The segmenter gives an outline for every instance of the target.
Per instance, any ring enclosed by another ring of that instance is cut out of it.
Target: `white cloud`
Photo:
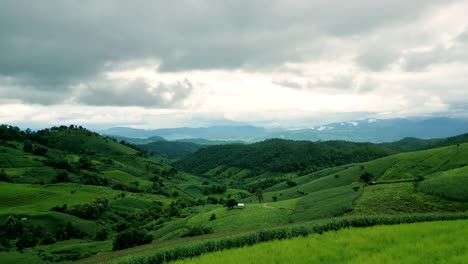
[[[32,21],[55,30],[56,37],[48,42],[42,41],[35,52],[27,42],[39,36],[32,29],[17,33],[14,26],[23,25],[14,15],[5,15],[0,21],[9,21],[13,28],[0,27],[0,122],[57,124],[66,123],[121,125],[156,127],[209,124],[211,119],[274,125],[307,125],[322,121],[360,117],[367,118],[421,115],[440,113],[457,115],[468,110],[462,104],[468,100],[468,22],[464,11],[468,9],[468,0],[455,1],[398,1],[388,2],[362,1],[337,2],[307,1],[270,1],[260,2],[228,1],[206,6],[185,5],[175,12],[178,3],[165,3],[167,14],[148,20],[157,22],[152,29],[116,5],[101,17],[95,14],[75,15],[77,25],[69,21],[62,27],[55,23],[62,21],[63,16],[44,18],[37,12],[29,11]],[[79,48],[72,43],[86,31],[97,39]],[[117,17],[129,23],[122,25],[122,37],[108,30]],[[13,40],[19,41],[21,33],[26,34],[23,42],[11,45]],[[84,11],[94,5],[91,1],[81,7]],[[76,35],[72,36],[65,30],[75,27]],[[23,9],[10,3],[16,13]],[[375,12],[382,7],[389,12]],[[71,11],[62,5],[66,15]]]

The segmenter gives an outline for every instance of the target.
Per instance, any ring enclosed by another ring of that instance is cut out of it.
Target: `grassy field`
[[[293,222],[298,222],[316,219],[334,217],[348,212],[353,209],[353,203],[361,194],[362,192],[353,190],[350,186],[343,186],[345,187],[340,187],[328,189],[321,191],[315,192],[299,199],[295,208],[292,218]]]
[[[464,167],[455,169],[442,172],[431,176],[426,180],[421,183],[420,188],[424,193],[432,194],[448,199],[462,201],[468,201],[468,167]]]
[[[204,255],[200,257],[174,262],[178,264],[191,263],[265,263],[419,263],[423,264],[432,263],[465,263],[468,258],[468,245],[465,240],[468,235],[468,220],[409,224],[389,226],[380,226],[358,229],[353,228],[302,238],[297,238],[285,241],[277,241],[267,242],[249,247],[228,250]]]
[[[404,182],[403,183],[381,184],[380,185],[368,186],[364,189],[362,196],[354,203],[352,214],[368,215],[379,214],[417,213],[430,212],[451,212],[468,210],[468,203],[446,200],[437,196],[429,195],[421,192],[415,191],[412,183]]]

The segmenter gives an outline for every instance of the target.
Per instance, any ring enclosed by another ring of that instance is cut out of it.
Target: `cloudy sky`
[[[258,0],[254,1],[184,0],[81,1],[0,0],[0,122],[32,127],[72,123],[93,127],[128,126],[150,128],[187,126],[203,126],[233,122],[271,126],[304,127],[320,123],[351,119],[442,115],[459,117],[468,115],[468,0],[400,0],[386,1],[364,0],[319,0],[297,1]]]

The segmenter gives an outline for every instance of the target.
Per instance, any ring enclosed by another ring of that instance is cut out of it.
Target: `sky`
[[[121,126],[152,128],[189,126],[193,127],[230,124],[249,124],[271,127],[304,127],[331,122],[360,119],[429,116],[468,117],[468,109],[468,0],[401,0],[385,1],[365,0],[329,1],[309,0],[264,0],[248,1],[158,0],[96,1],[0,0],[0,122],[27,127],[38,127],[66,124],[76,124],[98,128]]]

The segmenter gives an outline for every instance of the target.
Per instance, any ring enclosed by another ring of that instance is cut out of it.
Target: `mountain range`
[[[194,128],[183,127],[179,128],[170,128],[149,130],[123,127],[116,127],[103,130],[98,132],[105,135],[118,136],[130,138],[143,139],[148,139],[152,137],[159,137],[153,140],[135,143],[142,144],[161,140],[159,136],[167,140],[179,140],[191,141],[196,139],[199,143],[204,140],[217,141],[219,142],[210,142],[205,145],[210,145],[220,143],[224,141],[235,141],[256,142],[271,138],[278,138],[294,140],[320,141],[333,140],[343,140],[357,142],[370,142],[374,143],[393,142],[409,137],[425,139],[450,137],[468,132],[468,119],[441,118],[417,118],[405,119],[401,118],[395,119],[372,119],[351,121],[327,124],[309,128],[292,129],[290,128],[267,128],[245,125],[223,126],[217,126]]]

